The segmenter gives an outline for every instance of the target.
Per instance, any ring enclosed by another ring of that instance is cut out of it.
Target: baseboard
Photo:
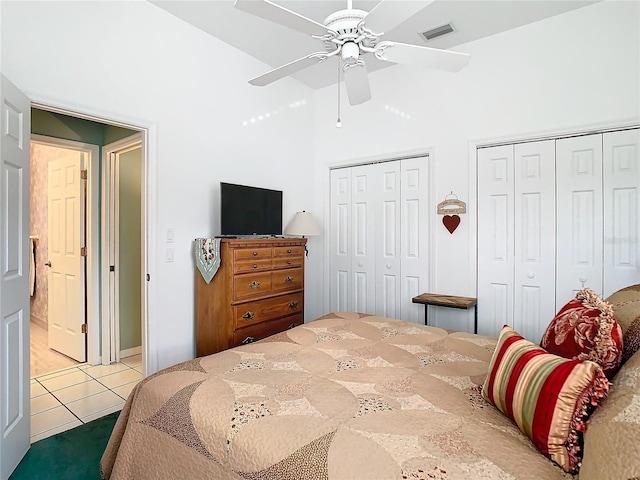
[[[43,328],[48,331],[48,324],[46,321],[35,315],[31,314],[30,317],[30,321]]]
[[[125,358],[140,354],[141,354],[141,346],[136,346],[138,347],[135,347],[123,350],[120,351],[120,359]]]

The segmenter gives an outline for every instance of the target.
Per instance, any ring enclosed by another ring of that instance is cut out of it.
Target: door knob
[[[44,265],[48,267],[51,267],[51,261],[47,261]]]

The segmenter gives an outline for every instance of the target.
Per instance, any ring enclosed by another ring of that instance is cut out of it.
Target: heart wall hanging
[[[452,234],[456,230],[460,223],[460,217],[457,215],[445,215],[442,220],[443,223],[447,230]]]
[[[466,213],[466,204],[462,201],[451,191],[451,193],[445,197],[445,200],[439,203],[437,207],[437,213],[443,215],[444,215],[442,222],[451,235],[456,230],[462,220],[458,214],[462,214]]]

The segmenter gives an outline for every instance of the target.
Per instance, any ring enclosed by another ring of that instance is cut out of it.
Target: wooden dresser
[[[218,352],[239,345],[255,341],[304,323],[304,247],[307,239],[297,238],[264,238],[260,239],[222,239],[220,251],[221,264],[218,271],[210,283],[206,284],[200,272],[196,269],[195,302],[195,314],[196,356],[202,356]]]

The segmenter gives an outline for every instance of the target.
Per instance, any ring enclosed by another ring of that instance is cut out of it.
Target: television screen
[[[221,235],[282,235],[282,191],[221,182]]]

